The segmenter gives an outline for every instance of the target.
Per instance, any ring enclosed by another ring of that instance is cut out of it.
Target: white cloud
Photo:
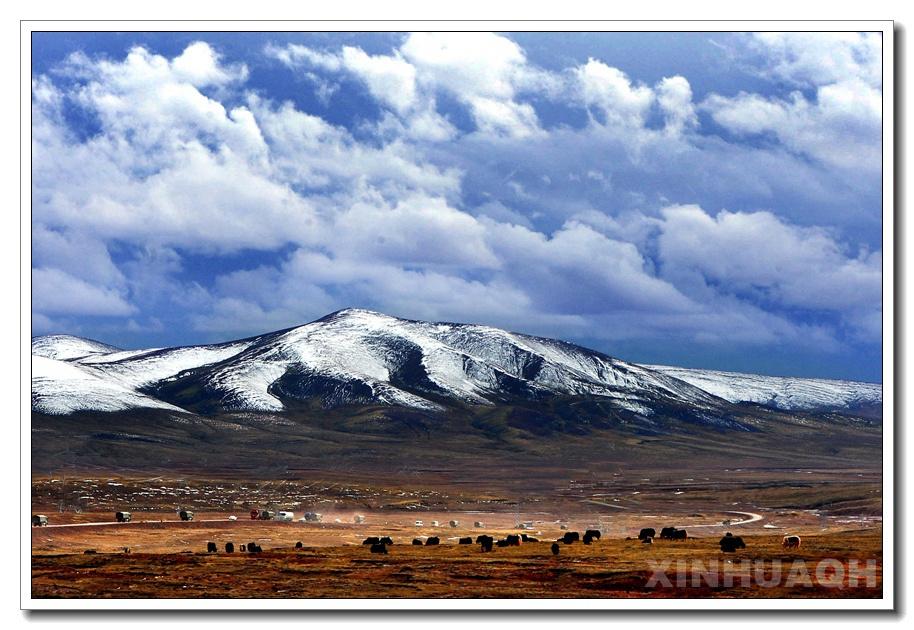
[[[337,55],[319,52],[301,44],[288,44],[284,46],[269,44],[264,51],[266,55],[277,59],[290,68],[294,69],[303,65],[307,65],[333,72],[339,71],[342,65],[342,61]]]
[[[467,106],[480,132],[484,134],[522,138],[539,133],[539,121],[532,106],[515,100],[518,93],[524,91],[556,91],[559,82],[555,75],[530,67],[521,48],[509,38],[490,33],[437,33],[411,33],[399,48],[390,55],[369,55],[358,47],[344,46],[339,53],[316,51],[300,45],[291,44],[283,48],[268,46],[266,53],[293,68],[316,67],[335,72],[346,71],[360,79],[379,103],[397,113],[413,138],[434,141],[446,140],[454,136],[454,128],[436,111],[435,94],[442,91]]]
[[[32,269],[32,310],[44,315],[54,314],[118,316],[130,315],[136,310],[123,296],[113,289],[96,286],[58,269],[40,267]]]
[[[550,237],[517,225],[489,224],[489,243],[503,261],[504,277],[516,285],[526,287],[529,294],[537,296],[537,307],[549,312],[570,313],[597,313],[617,310],[634,311],[679,312],[694,309],[694,305],[672,285],[651,275],[643,257],[634,245],[609,238],[584,224],[573,222],[564,226]]]
[[[171,67],[176,77],[198,87],[219,85],[235,81],[242,81],[246,79],[248,74],[247,68],[242,64],[231,66],[223,65],[217,52],[209,44],[202,42],[195,42],[187,47],[179,56],[172,60]]]
[[[373,96],[399,113],[405,113],[415,104],[417,97],[415,68],[397,55],[389,56],[380,55],[376,56],[368,55],[358,47],[344,46],[341,54],[343,66],[364,80]]]
[[[828,32],[762,32],[749,35],[750,46],[764,57],[763,71],[772,77],[799,84],[816,86],[856,79],[864,81],[872,87],[879,88],[882,83],[882,33]]]
[[[816,101],[811,101],[796,91],[788,100],[745,93],[730,98],[712,94],[703,104],[717,123],[737,134],[745,136],[770,134],[790,150],[807,155],[831,166],[847,169],[881,170],[882,92],[855,80],[818,87]]]
[[[39,267],[65,269],[83,280],[113,286],[124,287],[125,279],[122,273],[112,260],[107,247],[103,241],[89,234],[81,234],[51,230],[40,223],[33,223],[31,232],[32,262],[34,266]]]
[[[591,58],[586,64],[577,68],[575,73],[580,86],[583,101],[590,110],[597,110],[599,114],[596,121],[609,126],[642,127],[654,99],[654,94],[649,86],[633,84],[625,73],[598,60]]]
[[[851,254],[824,229],[790,225],[768,212],[719,212],[715,218],[696,206],[675,206],[664,209],[659,240],[659,252],[665,276],[674,281],[685,275],[696,272],[719,293],[747,297],[759,302],[786,308],[799,308],[842,313],[850,311],[879,312],[882,292],[881,253],[864,251]]]
[[[830,167],[874,173],[881,171],[882,105],[882,41],[879,33],[757,33],[749,37],[750,48],[761,57],[761,71],[765,76],[814,91],[814,97],[796,89],[787,98],[742,92],[735,96],[710,95],[701,106],[721,125],[739,136],[769,135],[791,151],[813,158]]]
[[[335,236],[328,245],[328,249],[348,258],[370,261],[376,259],[413,266],[434,265],[452,266],[464,269],[496,267],[500,263],[485,242],[485,227],[470,215],[450,207],[444,199],[417,195],[404,197],[391,207],[378,195],[367,194],[338,215],[331,229]]]
[[[661,79],[656,88],[656,98],[665,120],[665,129],[669,134],[677,135],[698,125],[698,119],[692,99],[691,85],[683,76],[674,76]]]
[[[268,48],[267,53],[331,92],[343,75],[357,79],[382,109],[379,119],[362,122],[357,133],[247,87],[245,66],[228,64],[206,44],[194,44],[172,60],[135,47],[121,62],[73,55],[62,73],[33,79],[33,210],[38,326],[52,326],[50,316],[85,313],[127,318],[137,332],[160,326],[142,308],[171,303],[200,330],[241,335],[294,325],[345,305],[361,305],[409,317],[486,322],[541,334],[611,339],[658,338],[706,343],[805,344],[834,347],[844,328],[871,340],[878,329],[879,252],[844,246],[829,229],[796,226],[783,216],[832,225],[859,209],[867,169],[879,168],[871,138],[880,94],[863,76],[817,85],[815,98],[748,95],[709,97],[701,106],[736,137],[761,136],[766,142],[748,144],[702,134],[689,80],[675,74],[649,86],[596,59],[559,74],[536,69],[516,43],[499,34],[412,34],[387,55],[374,55],[349,45],[327,53],[298,45]],[[189,253],[245,260],[249,249],[261,250],[251,267],[223,273],[214,283],[177,281]],[[582,103],[592,112],[591,124],[543,126],[530,94],[581,113]],[[462,134],[438,110],[438,100],[465,106],[476,131]],[[698,198],[706,208],[751,207],[778,200],[778,213],[722,212],[714,217],[697,206],[661,207]],[[89,134],[75,133],[64,113],[75,106],[99,126]],[[806,62],[777,71],[801,78]],[[811,318],[792,317],[797,309],[815,313]],[[813,217],[810,199],[826,210]],[[784,199],[806,201],[795,209]],[[115,265],[108,250],[121,252]]]

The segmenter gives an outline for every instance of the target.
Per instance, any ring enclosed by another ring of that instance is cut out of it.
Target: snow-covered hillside
[[[67,335],[51,335],[33,338],[31,345],[31,355],[53,359],[64,360],[74,359],[94,355],[102,355],[117,352],[118,348],[95,341],[79,337]]]
[[[648,368],[680,379],[719,397],[734,403],[745,402],[756,403],[783,410],[853,409],[882,403],[882,386],[878,384],[848,381],[786,377],[776,377],[729,372],[682,368],[667,366],[649,365]]]
[[[120,411],[135,408],[156,408],[183,411],[177,407],[142,394],[113,380],[93,375],[75,364],[33,354],[32,361],[32,410],[51,415],[64,415],[80,411]]]
[[[391,405],[434,411],[459,403],[487,405],[505,402],[546,400],[558,396],[598,396],[619,411],[645,418],[683,408],[712,423],[728,414],[729,401],[742,400],[746,375],[698,378],[691,369],[680,375],[671,368],[656,368],[629,363],[571,344],[475,325],[410,321],[360,309],[347,309],[302,326],[249,339],[215,345],[127,351],[70,336],[41,337],[33,340],[33,410],[64,415],[79,410],[119,410],[141,406],[207,412],[224,410],[280,411],[314,403],[327,407],[374,404]],[[843,393],[839,401],[851,401],[852,395]],[[821,389],[820,397],[829,398],[828,389]]]

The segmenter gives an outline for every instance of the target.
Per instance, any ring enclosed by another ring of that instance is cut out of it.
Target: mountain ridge
[[[602,400],[619,413],[648,421],[659,414],[684,414],[709,423],[732,421],[733,405],[745,402],[787,409],[823,408],[842,409],[854,403],[881,404],[881,386],[840,382],[843,388],[830,393],[828,386],[814,387],[816,395],[783,396],[770,396],[775,377],[737,378],[739,374],[634,364],[564,341],[526,335],[483,325],[403,319],[363,309],[342,309],[306,324],[248,338],[215,344],[125,351],[93,340],[59,335],[33,338],[33,359],[32,411],[53,414],[151,407],[204,415],[226,411],[281,412],[304,405],[330,408],[376,404],[435,412],[462,405],[497,405],[521,401],[528,404],[559,397]],[[835,404],[822,405],[833,393]]]

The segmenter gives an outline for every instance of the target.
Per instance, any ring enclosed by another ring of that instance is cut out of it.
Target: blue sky
[[[881,381],[881,35],[858,33],[35,33],[32,42],[32,230],[33,334],[72,333],[130,348],[219,341],[301,324],[348,305],[410,318],[476,322],[573,341],[634,361],[768,373]]]

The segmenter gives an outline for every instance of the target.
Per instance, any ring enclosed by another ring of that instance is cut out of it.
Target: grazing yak
[[[585,531],[585,536],[589,537],[593,540],[600,540],[601,536],[601,534],[599,530],[590,529]]]
[[[670,540],[683,540],[687,539],[687,535],[686,530],[681,530],[674,527],[665,527],[661,529],[660,537],[661,539]]]
[[[647,538],[652,538],[656,537],[656,530],[653,528],[644,528],[640,530],[638,535],[638,539],[642,541]]]
[[[508,534],[505,539],[509,547],[510,546],[521,546],[521,536],[514,534]]]
[[[559,547],[558,543],[553,543],[551,546],[551,551],[553,555],[559,555],[560,551],[560,547]]]
[[[386,554],[388,553],[387,548],[385,544],[376,543],[371,545],[370,549],[370,553]]]
[[[426,541],[425,546],[440,545],[440,541],[439,537],[435,536],[436,537],[429,537]]]
[[[742,549],[747,547],[741,537],[735,536],[728,531],[723,538],[719,540],[720,547],[722,552],[731,553],[735,552],[738,549]]]
[[[253,542],[249,542],[246,547],[248,553],[257,553],[262,551],[262,548],[257,544]]]
[[[580,540],[580,536],[578,532],[567,532],[558,540],[566,544],[571,544],[576,541]]]
[[[217,546],[215,542],[207,542],[207,553],[216,553],[217,551]]]
[[[472,537],[463,537],[459,539],[459,544],[462,545],[468,545],[473,544],[473,540]]]
[[[785,548],[800,548],[801,544],[801,537],[794,535],[783,536],[782,546]]]
[[[364,545],[370,545],[379,544],[380,542],[380,538],[376,536],[370,536],[372,537],[368,537],[361,543]]]
[[[417,546],[422,546],[423,544],[422,540],[418,538],[414,538],[412,542],[412,545]]]
[[[582,540],[583,544],[586,545],[591,545],[593,541],[593,539],[590,535],[586,534],[585,534]]]
[[[481,545],[481,550],[484,552],[491,552],[495,541],[493,537],[484,534],[476,537],[476,543]]]
[[[303,548],[303,544],[301,541],[297,541],[299,542],[296,542],[295,547],[297,549],[301,549]]]
[[[392,545],[394,544],[390,536],[386,536],[381,538],[380,537],[379,543],[381,544],[388,545]]]
[[[234,553],[235,549],[234,548],[234,544],[231,542],[227,542],[225,545],[225,552],[228,553]]]

